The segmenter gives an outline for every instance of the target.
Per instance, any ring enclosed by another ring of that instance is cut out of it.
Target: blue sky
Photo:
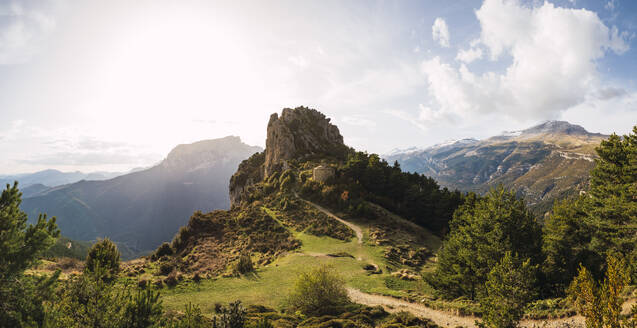
[[[637,53],[637,4],[633,1],[527,1],[505,0],[463,1],[140,1],[0,1],[0,173],[30,172],[46,168],[88,171],[100,170],[121,171],[158,162],[174,145],[238,134],[246,143],[263,146],[268,116],[284,107],[307,106],[321,110],[338,125],[347,143],[358,149],[385,154],[392,149],[431,145],[448,140],[470,137],[483,138],[508,130],[522,129],[549,119],[561,119],[580,124],[590,131],[627,133],[637,122]]]

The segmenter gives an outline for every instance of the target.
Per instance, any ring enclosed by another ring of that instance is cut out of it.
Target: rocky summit
[[[272,114],[268,123],[265,156],[265,177],[285,165],[285,161],[295,158],[301,158],[319,155],[340,155],[346,148],[338,128],[330,123],[330,119],[323,114],[316,110],[304,107],[298,107],[293,109],[287,108],[283,109],[281,116],[276,113]]]
[[[272,173],[286,169],[290,160],[302,160],[316,158],[344,158],[348,148],[344,143],[338,127],[330,123],[330,119],[317,110],[304,107],[284,108],[280,116],[276,113],[271,115],[267,127],[266,150],[262,153],[257,154],[242,163],[236,173],[232,176],[230,184],[230,198],[232,206],[239,203],[249,187],[272,175]]]

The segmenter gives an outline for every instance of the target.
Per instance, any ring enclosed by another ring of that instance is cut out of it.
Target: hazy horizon
[[[540,1],[493,0],[452,2],[330,1],[313,2],[201,1],[86,1],[45,0],[24,2],[8,1],[0,4],[0,176],[44,170],[122,172],[155,164],[179,144],[236,135],[246,144],[264,147],[268,116],[286,107],[308,106],[324,113],[338,126],[347,144],[358,149],[383,154],[395,148],[424,147],[454,139],[490,137],[503,131],[524,129],[547,120],[565,120],[582,126],[590,132],[627,134],[637,122],[637,59],[635,48],[637,32],[637,3],[623,0],[599,1],[568,0]]]

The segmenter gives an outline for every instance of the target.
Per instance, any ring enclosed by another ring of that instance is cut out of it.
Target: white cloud
[[[307,67],[309,63],[307,59],[303,56],[299,55],[300,56],[292,56],[288,58],[289,61],[300,68],[305,68]]]
[[[456,60],[458,60],[466,63],[470,63],[478,59],[481,59],[483,54],[481,48],[471,48],[469,49],[463,50],[459,50],[458,55],[457,53]]]
[[[450,47],[450,35],[447,24],[443,18],[436,18],[432,27],[432,34],[433,40],[438,42],[441,46],[446,47]]]
[[[376,127],[376,122],[366,118],[355,116],[344,116],[341,121],[346,124],[363,127],[370,128],[372,128]]]
[[[615,4],[616,6],[615,0],[611,0],[607,2],[605,6],[605,9],[612,11],[615,9]]]
[[[21,63],[28,61],[37,50],[41,42],[54,28],[56,23],[53,17],[47,13],[47,5],[42,8],[33,8],[18,2],[12,2],[10,3],[0,4],[0,65],[7,65]]]
[[[466,117],[487,113],[501,113],[517,119],[545,119],[559,116],[564,110],[587,101],[592,94],[613,94],[602,90],[596,62],[610,51],[621,54],[628,50],[625,34],[621,34],[616,28],[608,28],[594,12],[582,9],[559,8],[546,1],[539,7],[527,7],[515,0],[485,0],[481,8],[475,12],[481,27],[480,45],[486,48],[492,60],[505,62],[511,59],[511,63],[504,72],[490,71],[478,75],[472,72],[463,64],[456,68],[437,57],[422,62],[422,71],[426,74],[432,99],[431,107],[437,106],[442,113]],[[456,59],[467,63],[479,54],[460,51]]]

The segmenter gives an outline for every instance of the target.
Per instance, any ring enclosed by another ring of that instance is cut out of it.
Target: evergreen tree
[[[604,256],[608,250],[619,252],[628,259],[629,267],[633,279],[637,279],[637,125],[631,134],[621,137],[614,134],[600,143],[596,150],[599,157],[591,174],[590,188],[586,194],[570,204],[562,203],[556,204],[545,228],[545,232],[543,249],[547,257],[543,270],[552,288],[547,289],[559,293],[564,290],[566,282],[571,280],[577,273],[575,268],[581,263],[595,279],[599,279],[605,270]]]
[[[480,303],[483,313],[482,319],[484,326],[494,328],[511,328],[516,327],[519,321],[523,317],[525,305],[534,298],[533,288],[535,277],[535,267],[531,266],[529,258],[522,262],[514,256],[510,252],[506,252],[504,256],[498,264],[489,272],[485,286],[485,290],[480,298]]]
[[[43,302],[49,298],[54,284],[58,277],[59,272],[50,277],[41,277],[25,276],[24,271],[33,266],[44,252],[54,244],[59,235],[59,231],[55,222],[55,218],[47,219],[46,215],[40,215],[35,225],[27,224],[27,214],[20,210],[21,194],[16,181],[13,186],[8,185],[0,196],[0,327],[20,327],[41,326],[44,319],[44,311]]]
[[[97,241],[90,249],[89,249],[85,265],[85,271],[92,273],[100,272],[103,273],[103,279],[110,280],[114,279],[119,272],[120,268],[120,254],[116,245],[116,244],[107,238]],[[98,268],[104,269],[99,271]]]
[[[596,167],[591,171],[590,198],[586,208],[590,223],[594,232],[591,242],[591,248],[603,255],[608,249],[618,251],[627,256],[633,257],[637,256],[637,126],[635,126],[632,133],[621,138],[615,134],[611,135],[608,140],[602,141],[600,145],[596,150],[599,157],[596,161]],[[633,266],[633,276],[637,279],[637,272]]]
[[[451,298],[465,296],[471,299],[476,299],[479,293],[483,291],[487,276],[491,270],[508,251],[517,254],[522,258],[529,258],[533,265],[540,263],[541,257],[541,228],[528,210],[523,200],[517,199],[514,193],[505,190],[500,186],[490,191],[484,198],[471,194],[466,197],[465,203],[456,212],[453,219],[450,223],[450,232],[444,241],[438,256],[438,262],[435,271],[427,279],[444,297]]]
[[[587,328],[611,328],[634,327],[637,321],[625,318],[621,315],[622,307],[624,301],[620,295],[622,291],[629,283],[630,279],[626,262],[621,255],[609,253],[607,260],[607,268],[604,281],[601,283],[596,282],[591,274],[585,267],[581,267],[578,274],[573,281],[569,289],[570,294],[575,300],[575,304],[579,313],[586,318],[586,324]]]
[[[162,303],[159,299],[160,293],[154,291],[150,288],[143,290],[138,290],[136,297],[131,297],[128,302],[125,311],[124,318],[125,326],[131,328],[144,328],[155,327],[159,321],[163,312]]]
[[[577,274],[579,266],[583,263],[586,267],[601,269],[605,258],[589,248],[593,232],[588,223],[588,216],[584,204],[588,201],[588,197],[584,196],[574,200],[562,200],[555,203],[551,214],[543,228],[543,251],[546,257],[542,269],[545,280],[543,284],[545,295],[560,295],[567,288],[573,277]],[[598,269],[594,275],[599,276]]]

